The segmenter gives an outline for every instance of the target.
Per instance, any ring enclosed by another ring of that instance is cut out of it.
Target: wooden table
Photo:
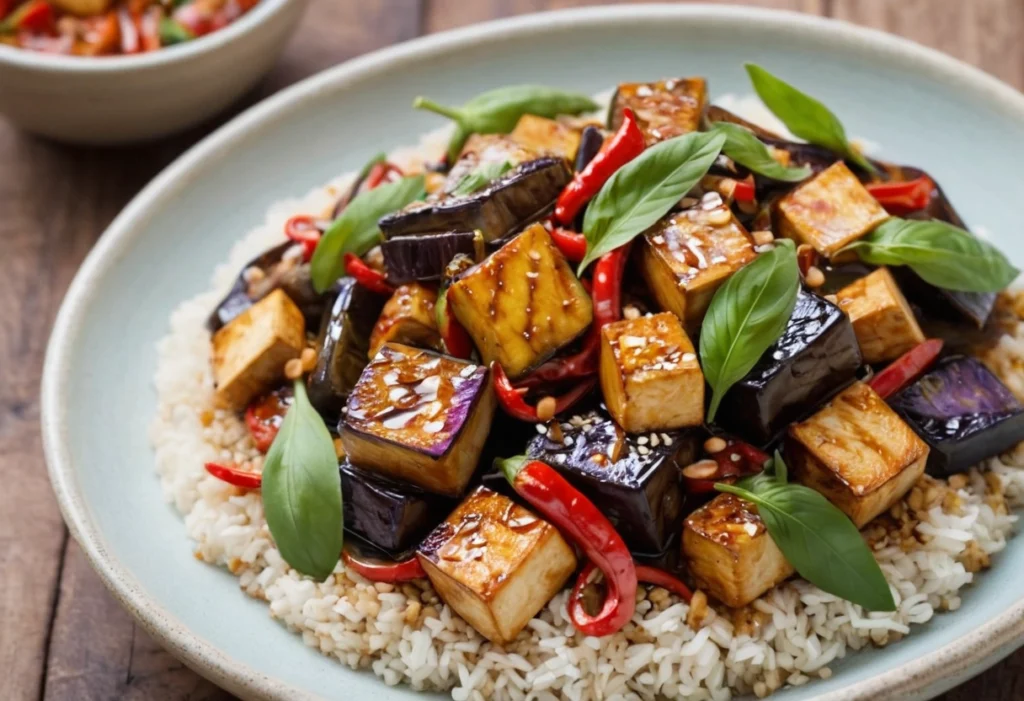
[[[21,134],[0,121],[0,297],[0,699],[219,699],[231,698],[173,658],[141,631],[106,591],[65,528],[50,490],[40,448],[38,389],[45,346],[57,307],[80,261],[113,217],[146,182],[193,142],[231,116],[226,115],[214,123],[156,144],[115,150],[76,148],[56,145]],[[245,101],[247,105],[303,77],[361,54],[424,34],[498,17],[585,4],[577,0],[313,0],[303,25],[275,70]],[[835,17],[904,35],[976,65],[1019,88],[1024,88],[1024,0],[747,0],[752,4]],[[1024,650],[942,698],[946,701],[1024,699]]]

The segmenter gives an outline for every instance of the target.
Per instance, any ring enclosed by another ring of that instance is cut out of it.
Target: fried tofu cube
[[[543,155],[559,156],[570,162],[574,160],[579,146],[581,136],[580,131],[558,121],[533,115],[527,114],[521,117],[510,135],[515,141],[528,149]]]
[[[643,132],[648,146],[680,135],[699,130],[707,104],[707,87],[704,78],[692,77],[690,78],[669,79],[650,83],[628,83],[620,84],[613,99],[609,117],[609,128],[616,129],[620,126],[624,108],[631,108],[636,115],[638,124]]]
[[[836,293],[838,306],[848,315],[853,325],[865,362],[872,364],[892,361],[926,339],[908,303],[888,269],[879,268],[868,275],[853,282]]]
[[[721,494],[689,515],[684,524],[682,542],[683,556],[699,587],[730,607],[738,608],[748,604],[793,574],[794,570],[769,534],[754,505],[732,494]]]
[[[845,246],[865,236],[890,216],[842,161],[837,162],[796,188],[778,202],[777,223],[781,234],[798,242],[809,244],[824,257],[831,257]]]
[[[426,538],[419,548],[418,557],[438,595],[485,638],[499,645],[511,642],[527,624],[562,587],[577,565],[575,554],[556,528],[505,496],[480,486],[462,502],[451,515]]]
[[[215,333],[212,340],[212,365],[216,391],[215,400],[220,407],[238,410],[244,409],[252,399],[268,391],[284,378],[284,366],[288,360],[298,357],[305,347],[305,322],[302,312],[283,290],[277,289],[244,311]]]
[[[447,297],[451,310],[473,340],[485,363],[499,361],[510,378],[516,379],[572,341],[590,326],[593,316],[590,297],[542,225],[534,223],[451,285]]]
[[[680,318],[690,333],[697,332],[715,292],[731,275],[756,257],[752,237],[725,206],[709,211],[698,207],[689,209],[662,220],[643,235],[640,250],[640,265],[653,295],[662,309],[670,311]]]
[[[704,419],[704,379],[693,345],[676,316],[668,312],[608,324],[602,330],[600,361],[600,380],[608,410],[616,421],[628,432],[633,433],[698,426]]]
[[[438,350],[442,349],[440,335],[436,324],[435,307],[437,296],[435,291],[417,283],[410,283],[397,288],[385,304],[371,335],[369,353],[370,358],[374,357],[384,344],[391,342]]]
[[[347,457],[355,466],[413,484],[431,492],[461,498],[476,467],[489,431],[496,407],[496,402],[488,368],[464,361],[399,344],[384,345],[365,369],[350,395],[339,430]]]
[[[850,517],[859,529],[885,511],[908,491],[924,472],[929,453],[928,446],[872,388],[858,381],[842,392],[809,419],[791,426],[787,436],[786,451],[793,480],[817,490]]]

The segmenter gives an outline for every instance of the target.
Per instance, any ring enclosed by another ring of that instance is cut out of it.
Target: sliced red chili
[[[352,253],[346,253],[344,257],[346,274],[355,279],[358,284],[374,292],[382,294],[394,294],[395,288],[388,283],[384,274],[370,267],[360,258]]]
[[[207,462],[204,466],[207,472],[211,475],[225,482],[241,488],[252,489],[260,489],[261,485],[262,477],[260,473],[243,470],[236,467],[214,462]]]
[[[555,226],[550,233],[552,240],[555,245],[570,262],[579,263],[585,257],[587,245],[585,237],[582,234]]]
[[[53,8],[47,0],[31,0],[15,9],[0,24],[0,33],[24,32],[37,33],[51,33],[55,30],[56,20]]]
[[[403,561],[391,562],[381,560],[357,558],[345,548],[342,552],[342,558],[345,566],[370,581],[391,583],[402,582],[425,578],[427,576],[417,556],[413,556]]]
[[[287,238],[303,245],[304,258],[307,262],[311,259],[322,235],[316,220],[308,215],[296,215],[288,219],[285,224],[285,234]]]
[[[447,301],[448,281],[443,282],[438,293],[438,300],[435,306],[436,319],[438,327],[446,352],[451,356],[464,359],[470,358],[474,347],[467,331],[455,317]]]
[[[245,422],[256,447],[262,452],[266,453],[275,439],[284,417],[293,400],[291,388],[287,387],[267,394],[252,402],[245,411]]]
[[[688,586],[680,580],[666,571],[650,566],[639,564],[635,564],[635,568],[637,576],[639,582],[652,585],[659,586],[675,594],[688,603],[692,597],[692,592]]]
[[[536,407],[526,402],[524,396],[528,389],[514,387],[500,364],[495,360],[491,365],[491,372],[498,401],[504,411],[512,417],[525,422],[540,422]],[[559,414],[569,409],[592,390],[596,383],[596,378],[589,378],[567,392],[555,398],[555,405],[554,414]]]
[[[387,161],[382,161],[373,165],[365,180],[365,186],[367,190],[371,190],[391,180],[393,176],[400,177],[404,174],[399,167]]]
[[[756,199],[756,193],[755,186],[751,177],[743,180],[737,180],[733,192],[733,198],[739,202],[754,202]]]
[[[939,339],[928,339],[904,354],[869,380],[867,383],[881,398],[886,399],[901,390],[922,375],[935,361],[939,356],[943,347],[943,341]]]
[[[902,215],[927,208],[931,201],[935,187],[934,182],[925,174],[913,180],[902,182],[886,182],[870,183],[865,186],[869,192],[891,215]]]

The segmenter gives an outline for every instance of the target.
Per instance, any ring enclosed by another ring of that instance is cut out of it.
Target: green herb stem
[[[458,109],[447,107],[433,101],[425,97],[419,96],[414,100],[413,107],[416,109],[421,109],[432,112],[449,118],[455,121],[460,121],[462,118],[462,111]]]

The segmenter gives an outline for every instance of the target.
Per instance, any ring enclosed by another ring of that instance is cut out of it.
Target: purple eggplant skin
[[[782,335],[762,356],[752,370],[725,393],[715,420],[726,430],[755,445],[766,446],[790,424],[811,414],[822,404],[855,380],[862,358],[853,327],[848,317],[835,305],[821,297],[801,290],[792,315]]]
[[[334,289],[336,293],[332,301],[324,311],[317,343],[318,357],[314,368],[307,381],[308,396],[314,407],[331,423],[338,418],[350,392],[355,385],[368,362],[368,353],[371,333],[388,297],[367,290],[352,278],[344,277],[335,284]]]
[[[697,447],[697,433],[690,431],[673,431],[634,435],[624,433],[604,409],[595,409],[576,416],[561,424],[562,440],[556,440],[547,434],[534,436],[527,445],[526,456],[545,462],[559,471],[570,483],[595,504],[614,525],[631,550],[648,553],[661,553],[680,528],[683,496],[680,482],[681,468],[693,461]]]
[[[456,501],[420,490],[410,485],[359,469],[345,461],[340,464],[341,485],[344,505],[344,527],[347,532],[369,543],[395,559],[404,559],[418,546],[425,536],[441,522],[456,505]]]
[[[984,460],[1009,449],[1024,439],[1024,407],[1004,384],[979,359],[963,356],[953,356],[941,360],[936,367],[890,399],[890,404],[930,447],[926,472],[940,477],[964,471]]]
[[[590,163],[600,150],[604,143],[604,136],[601,129],[593,125],[589,125],[583,129],[576,155],[574,166],[574,171],[578,173],[582,171]]]
[[[421,235],[397,236],[382,243],[381,248],[389,282],[396,285],[416,281],[440,281],[449,262],[458,254],[465,254],[475,259],[477,255],[477,235],[472,231],[451,231],[441,233]]]
[[[466,196],[451,196],[433,203],[417,204],[382,218],[378,223],[386,240],[401,236],[449,231],[480,231],[487,243],[498,242],[519,230],[525,225],[541,219],[549,213],[562,189],[570,182],[572,175],[563,158],[545,157],[521,164],[479,191]]]

